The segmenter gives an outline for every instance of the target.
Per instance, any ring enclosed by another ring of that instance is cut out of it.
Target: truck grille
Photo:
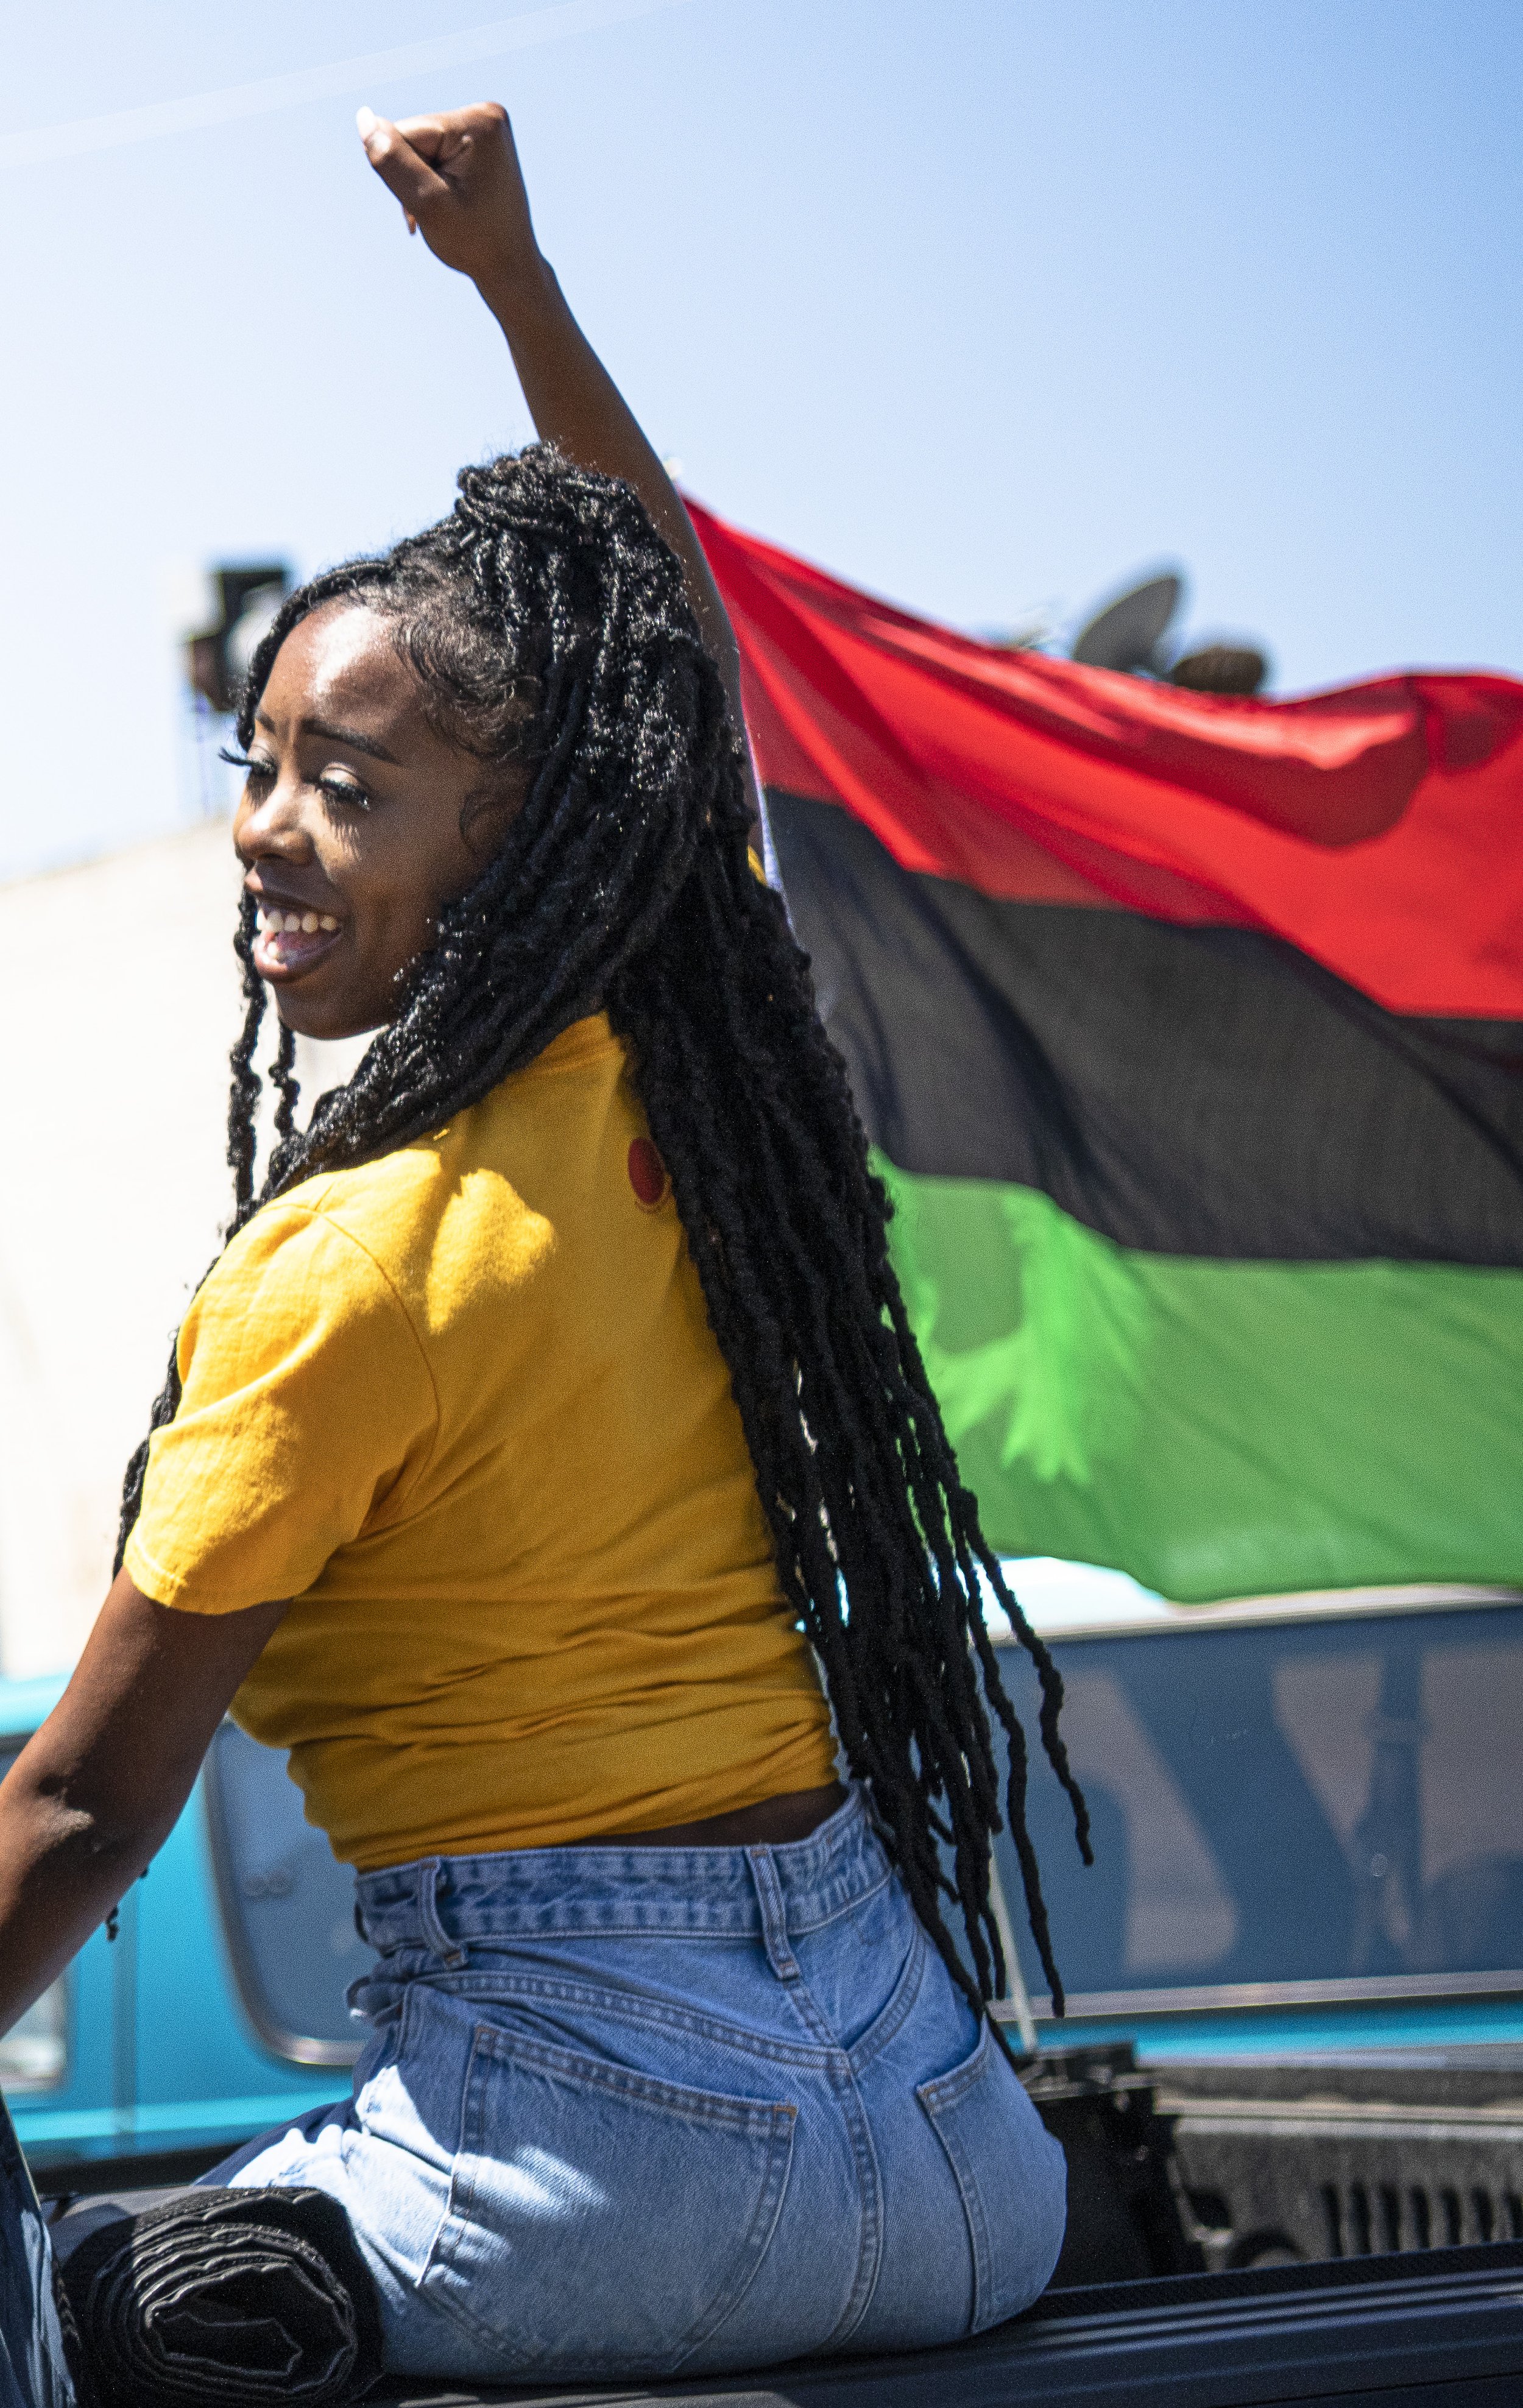
[[[1348,2101],[1188,2100],[1176,2095],[1168,2100],[1179,2180],[1195,2215],[1198,2239],[1208,2266],[1242,2267],[1293,2258],[1347,2258],[1523,2238],[1523,2124],[1515,2100],[1500,2113],[1406,2109]]]
[[[1367,2183],[1356,2180],[1343,2184],[1327,2183],[1320,2186],[1327,2258],[1349,2258],[1523,2238],[1523,2197],[1514,2188],[1473,2183],[1463,2189],[1455,2185]]]

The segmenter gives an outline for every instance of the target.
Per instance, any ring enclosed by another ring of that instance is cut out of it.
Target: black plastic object
[[[267,628],[292,583],[291,568],[281,562],[220,567],[212,572],[219,605],[217,624],[189,638],[187,666],[191,685],[220,713],[237,710],[255,646]]]
[[[338,2408],[373,2384],[381,2366],[381,2329],[375,2286],[339,2203],[314,2188],[253,2188],[189,2190],[138,2213],[84,2203],[52,2229],[62,2286],[72,2310],[89,2378],[111,2408],[257,2408],[273,2401],[296,2403],[296,2408]],[[85,2228],[72,2247],[70,2226]]]
[[[197,2182],[248,2138],[247,2131],[235,2128],[216,2140],[178,2150],[83,2157],[69,2154],[44,2155],[50,2144],[34,2144],[28,2160],[47,2220],[52,2224],[84,2199],[113,2193],[186,2187]]]
[[[1130,2044],[1044,2051],[1021,2068],[1023,2081],[1047,2128],[1064,2148],[1068,2168],[1068,2221],[1053,2286],[1113,2283],[1203,2270],[1204,2262],[1173,2165],[1171,2123],[1157,2112],[1153,2081],[1137,2068]]]
[[[717,2380],[566,2390],[403,2384],[370,2395],[398,2408],[537,2408],[551,2401],[569,2408],[1269,2408],[1269,2403],[1314,2402],[1327,2408],[1516,2408],[1523,2394],[1523,2245],[1501,2243],[1428,2257],[1194,2276],[1049,2294],[1021,2319],[956,2347],[898,2357],[811,2362]]]
[[[1257,693],[1267,680],[1270,666],[1266,653],[1255,645],[1216,642],[1195,649],[1173,663],[1167,674],[1169,682],[1187,690],[1223,696],[1248,697]]]

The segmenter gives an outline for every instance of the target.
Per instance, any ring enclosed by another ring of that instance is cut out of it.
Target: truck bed
[[[903,2356],[797,2363],[769,2372],[700,2381],[491,2389],[404,2386],[369,2395],[396,2408],[1265,2408],[1278,2402],[1358,2403],[1358,2408],[1516,2408],[1523,2396],[1523,2243],[1502,2242],[1478,2246],[1052,2291],[1022,2318],[957,2347]]]

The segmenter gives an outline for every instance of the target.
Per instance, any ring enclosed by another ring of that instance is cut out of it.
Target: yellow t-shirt
[[[653,1203],[649,1138],[620,1045],[602,1015],[580,1023],[439,1134],[356,1168],[313,1179],[265,1208],[228,1248],[193,1303],[180,1336],[182,1402],[172,1425],[156,1434],[126,1567],[144,1594],[170,1608],[218,1614],[282,1597],[295,1599],[235,1701],[235,1717],[256,1740],[290,1748],[292,1770],[338,1855],[367,1870],[424,1856],[546,1845],[700,1818],[833,1777],[833,1743],[813,1659],[785,1610],[739,1416],[670,1192]]]

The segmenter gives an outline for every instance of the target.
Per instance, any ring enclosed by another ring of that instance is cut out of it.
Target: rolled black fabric
[[[171,2202],[102,2222],[65,2253],[65,2220],[58,2236],[61,2280],[103,2408],[248,2408],[275,2401],[328,2408],[359,2399],[381,2372],[381,2329],[375,2286],[340,2205],[315,2188],[208,2188],[185,2191]]]

